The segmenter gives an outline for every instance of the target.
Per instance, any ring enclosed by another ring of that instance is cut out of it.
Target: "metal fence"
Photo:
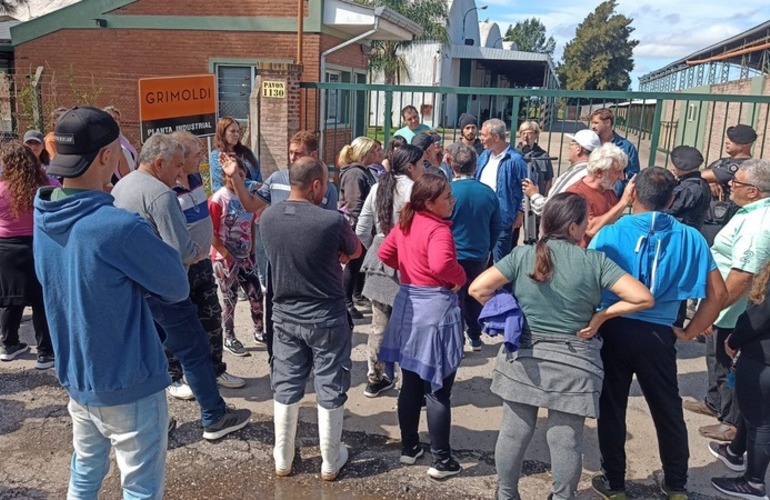
[[[668,166],[671,148],[683,144],[694,146],[702,151],[707,164],[725,155],[724,140],[727,127],[739,123],[750,124],[759,133],[753,152],[755,157],[764,157],[766,151],[770,152],[770,135],[767,128],[770,115],[770,96],[679,93],[572,91],[533,89],[473,88],[353,84],[335,83],[302,83],[302,128],[318,131],[323,142],[324,160],[333,164],[335,155],[356,136],[367,135],[386,144],[401,125],[400,109],[407,104],[414,105],[421,113],[422,121],[443,136],[446,143],[458,140],[460,131],[456,128],[457,118],[464,112],[472,113],[482,122],[489,118],[501,118],[514,132],[523,120],[537,120],[543,131],[539,139],[540,146],[559,159],[553,166],[560,172],[568,168],[567,151],[568,140],[564,135],[589,127],[588,117],[595,109],[608,108],[615,113],[615,129],[634,143],[640,154],[640,161],[643,166]],[[518,143],[516,132],[509,142]]]

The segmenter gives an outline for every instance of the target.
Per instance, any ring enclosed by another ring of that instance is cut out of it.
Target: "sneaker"
[[[249,356],[249,352],[245,348],[241,342],[236,338],[226,338],[224,342],[224,348],[228,350],[232,354],[239,357],[244,357]]]
[[[55,363],[55,358],[53,354],[38,354],[35,368],[39,370],[45,370],[54,367]]]
[[[711,483],[713,487],[722,493],[735,497],[750,500],[769,500],[764,485],[757,487],[753,486],[742,476],[734,478],[712,478]]]
[[[474,351],[478,352],[482,350],[483,343],[481,339],[470,339],[469,343],[473,350]]]
[[[29,351],[29,347],[26,343],[21,342],[7,347],[5,346],[0,346],[0,361],[11,361],[20,355],[28,351]]]
[[[196,399],[190,387],[183,380],[179,380],[174,382],[166,389],[169,394],[173,397],[177,399],[184,400],[191,400]]]
[[[367,310],[371,310],[371,304],[370,300],[362,296],[358,297],[353,297],[353,302],[356,307],[360,309]]]
[[[245,301],[248,299],[247,295],[242,291],[244,290],[239,289],[237,293],[238,295],[238,301]]]
[[[688,494],[686,490],[676,490],[672,489],[667,485],[663,471],[658,470],[653,472],[653,476],[656,481],[663,496],[669,500],[688,500]]]
[[[265,332],[259,330],[255,330],[253,334],[254,341],[259,344],[265,344],[267,341],[267,337]]]
[[[348,307],[348,312],[350,316],[353,320],[360,320],[364,318],[364,315],[354,307]]]
[[[610,487],[609,481],[604,473],[600,472],[591,477],[591,486],[593,490],[605,500],[626,500],[626,494],[625,490],[612,490]]]
[[[724,444],[712,441],[708,443],[709,452],[716,458],[719,460],[729,469],[736,472],[742,472],[746,470],[746,465],[743,456],[735,456],[729,453],[729,444]]]
[[[243,387],[246,383],[244,379],[233,375],[227,372],[223,372],[222,374],[217,377],[217,383],[220,387],[231,388],[239,388]]]
[[[716,418],[718,416],[717,411],[710,406],[703,400],[685,400],[683,403],[683,408],[688,411]]]
[[[380,381],[375,383],[369,382],[367,384],[364,393],[365,396],[371,398],[377,397],[380,393],[390,389],[394,386],[394,382],[384,376]]]
[[[443,461],[434,460],[432,466],[428,469],[427,474],[434,479],[444,479],[459,474],[462,468],[456,460],[451,457]]]
[[[424,451],[422,447],[418,444],[413,447],[414,448],[408,449],[402,448],[400,459],[400,463],[407,465],[411,465],[415,464],[417,460],[424,455]]]
[[[247,409],[236,409],[228,407],[223,415],[218,421],[211,425],[204,428],[203,438],[209,440],[214,440],[219,439],[237,430],[241,429],[247,425],[250,419],[251,411]]]

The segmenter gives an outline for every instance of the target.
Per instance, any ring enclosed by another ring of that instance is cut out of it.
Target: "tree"
[[[29,0],[0,0],[0,15],[10,15],[14,14],[17,8],[27,4]]]
[[[631,25],[632,19],[614,12],[617,5],[617,0],[607,0],[602,3],[578,25],[574,39],[565,45],[562,65],[558,67],[559,76],[563,87],[569,90],[627,90],[631,82],[630,73],[634,67],[633,50],[640,42],[629,38],[634,29]]]
[[[546,29],[543,23],[539,19],[533,18],[517,22],[514,26],[510,26],[506,32],[505,36],[508,40],[516,43],[518,50],[522,51],[542,53],[552,55],[555,49],[556,43],[552,35],[546,39]]]
[[[382,6],[387,7],[415,22],[422,27],[424,33],[413,41],[373,41],[369,62],[370,70],[375,73],[382,73],[386,84],[400,83],[402,78],[410,79],[408,66],[403,56],[398,53],[413,43],[419,41],[436,41],[444,44],[449,40],[446,26],[448,15],[446,0],[356,0],[357,3],[373,6]]]

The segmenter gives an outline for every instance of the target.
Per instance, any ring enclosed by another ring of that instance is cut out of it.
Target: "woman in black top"
[[[735,478],[711,478],[712,485],[718,490],[726,494],[747,499],[768,500],[764,479],[770,464],[770,262],[756,275],[749,297],[749,307],[739,318],[733,332],[725,341],[725,350],[734,360],[735,391],[743,419],[739,424],[736,436],[730,444],[709,443],[710,452],[732,470],[745,471],[743,475]],[[744,450],[748,453],[745,463],[743,459]]]

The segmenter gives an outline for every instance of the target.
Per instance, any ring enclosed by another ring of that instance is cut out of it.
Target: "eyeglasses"
[[[752,184],[746,183],[732,179],[730,182],[733,188],[748,187],[758,189],[757,186],[756,186]]]

